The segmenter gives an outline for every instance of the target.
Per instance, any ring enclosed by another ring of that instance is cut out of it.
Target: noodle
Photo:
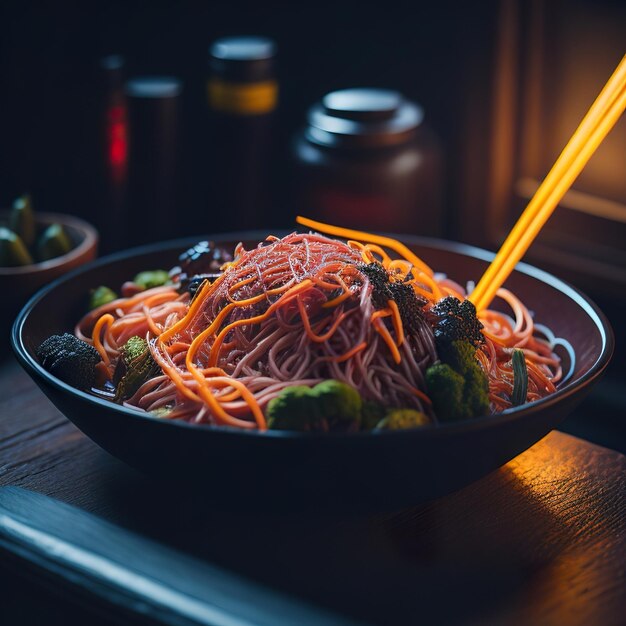
[[[462,286],[433,271],[412,253],[394,260],[376,242],[389,245],[387,239],[367,243],[351,240],[345,243],[314,233],[292,234],[282,238],[270,237],[249,252],[238,244],[235,258],[214,282],[205,281],[193,299],[176,285],[157,287],[136,293],[131,282],[124,287],[131,296],[118,299],[87,314],[76,326],[75,336],[93,345],[100,353],[112,379],[124,343],[133,336],[144,337],[161,371],[142,385],[124,404],[147,411],[169,409],[166,418],[265,430],[264,409],[284,388],[295,385],[312,386],[331,377],[357,389],[363,398],[386,406],[416,409],[436,420],[425,384],[425,370],[439,359],[427,313],[444,295],[464,299],[466,294]],[[484,338],[475,355],[488,380],[491,411],[500,411],[510,407],[514,378],[511,357],[512,348],[523,350],[528,372],[528,402],[552,393],[562,376],[560,359],[553,351],[554,337],[536,328],[527,307],[512,293],[500,287],[496,295],[511,309],[511,317],[493,309],[478,312]],[[423,304],[423,312],[404,324],[399,306],[392,298],[375,307],[372,282],[361,269],[364,263],[380,262],[394,282],[409,285]],[[403,252],[400,243],[393,249]]]

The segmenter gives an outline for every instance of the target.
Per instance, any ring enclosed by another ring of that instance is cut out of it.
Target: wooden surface
[[[183,486],[162,485],[133,471],[98,448],[62,416],[10,357],[0,363],[0,485],[20,486],[55,497],[248,578],[367,623],[395,624],[615,625],[626,624],[626,457],[556,431],[495,473],[461,491],[427,505],[391,514],[354,517],[320,516],[292,517],[245,510],[221,511],[211,506],[211,479],[208,475],[205,492],[187,493]],[[108,624],[114,619],[99,607],[77,607],[71,594],[25,580],[21,571],[5,571],[12,584],[0,587],[0,606],[9,623],[30,623],[23,612],[25,598],[32,607],[38,604],[66,620]]]

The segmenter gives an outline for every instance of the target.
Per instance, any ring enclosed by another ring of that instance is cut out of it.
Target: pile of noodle
[[[139,291],[131,284],[125,285],[125,296],[90,312],[77,324],[75,335],[97,347],[111,375],[120,356],[120,349],[131,336],[145,337],[162,373],[146,381],[125,404],[147,411],[156,411],[171,419],[264,429],[266,404],[288,385],[312,385],[332,377],[356,388],[363,398],[390,407],[414,408],[435,419],[424,380],[425,369],[437,361],[433,331],[427,319],[428,309],[444,296],[466,297],[463,289],[451,280],[436,274],[414,255],[392,260],[380,246],[353,241],[343,242],[317,234],[292,234],[280,239],[271,237],[249,251],[238,245],[234,259],[214,283],[205,282],[193,299],[174,285]],[[523,349],[529,376],[527,402],[552,393],[563,374],[548,333],[538,331],[527,309],[513,293],[501,288],[496,295],[510,306],[511,316],[491,310],[479,311],[485,341],[475,354],[488,378],[492,412],[510,407],[513,384],[511,349]],[[375,308],[372,299],[372,284],[362,269],[364,263],[381,262],[393,281],[409,284],[424,302],[424,315],[416,316],[410,326],[404,325],[394,300]]]

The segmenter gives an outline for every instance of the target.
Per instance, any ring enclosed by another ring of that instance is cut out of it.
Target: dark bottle
[[[363,88],[339,90],[328,94],[309,110],[308,125],[295,139],[294,206],[298,213],[332,223],[360,228],[433,235],[440,234],[442,223],[442,157],[438,138],[424,125],[422,108],[395,91]]]
[[[100,250],[105,253],[118,249],[123,245],[120,226],[124,221],[128,158],[128,124],[126,99],[124,91],[124,79],[125,61],[121,55],[110,55],[100,59],[98,112],[100,119],[100,136],[97,145],[99,153],[97,159],[99,166],[97,170],[98,180],[95,187],[98,191],[92,199],[93,214],[92,218],[100,233]]]
[[[134,245],[172,238],[181,234],[186,219],[185,208],[180,206],[179,171],[179,126],[181,83],[178,79],[169,77],[140,77],[127,81],[125,90],[128,106],[128,193],[125,220],[126,245]]]
[[[278,86],[275,76],[275,44],[271,39],[260,37],[230,37],[216,40],[210,48],[210,75],[207,87],[210,113],[207,174],[209,181],[207,218],[204,225],[208,231],[262,227],[267,227],[272,220],[271,209],[270,177],[273,159],[272,144],[272,125],[278,97]]]

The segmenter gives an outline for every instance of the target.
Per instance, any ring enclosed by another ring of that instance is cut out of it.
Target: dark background
[[[289,140],[303,123],[308,106],[332,89],[355,86],[375,86],[395,88],[424,105],[428,122],[444,140],[448,159],[448,180],[454,180],[456,148],[462,128],[467,93],[485,84],[492,68],[482,62],[490,48],[497,12],[496,2],[466,3],[446,1],[426,3],[300,2],[124,2],[64,4],[4,3],[1,16],[0,82],[3,94],[0,130],[0,203],[6,204],[16,195],[30,189],[40,209],[72,212],[99,222],[93,203],[100,185],[97,177],[101,150],[101,57],[117,52],[126,58],[126,76],[145,74],[174,75],[183,80],[180,195],[187,208],[185,219],[208,206],[202,191],[202,147],[205,142],[207,61],[209,43],[219,36],[238,34],[261,34],[273,37],[278,45],[280,104],[275,136],[278,176],[287,164]],[[278,192],[274,205],[278,212],[290,201]],[[294,211],[288,210],[279,219],[286,227]],[[450,220],[445,235],[454,235],[454,220]],[[447,194],[451,205],[455,194]]]

